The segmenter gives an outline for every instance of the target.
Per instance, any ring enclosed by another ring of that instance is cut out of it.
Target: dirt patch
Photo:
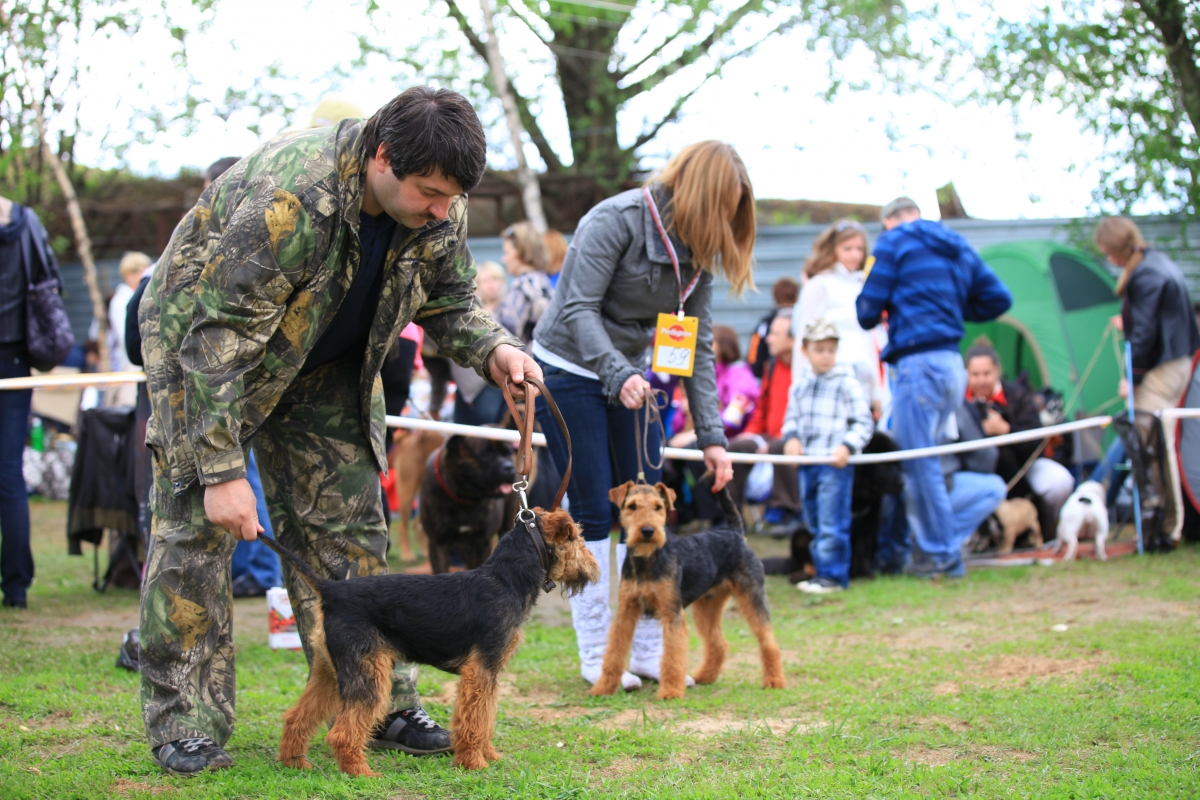
[[[118,779],[112,784],[111,788],[116,794],[124,796],[133,793],[138,793],[154,795],[158,795],[174,791],[172,787],[157,785],[153,785],[145,783],[132,781],[125,779]]]
[[[1145,586],[1139,586],[1140,594],[1126,593],[1128,587],[1112,583],[1112,576],[1098,569],[1088,574],[1073,575],[1066,579],[1052,568],[1045,574],[1033,577],[1022,591],[1002,599],[981,602],[974,607],[976,611],[994,619],[1006,619],[1023,627],[1036,623],[1028,617],[1050,618],[1050,622],[1083,625],[1092,625],[1100,623],[1175,620],[1198,617],[1198,609],[1177,601],[1168,601],[1145,596]]]
[[[935,685],[931,690],[933,695],[938,696],[950,696],[960,694],[960,686],[954,682],[942,682]]]
[[[916,726],[924,728],[945,728],[957,733],[967,732],[973,730],[972,725],[966,721],[942,716],[925,717],[919,718],[912,721]]]
[[[595,711],[579,706],[570,706],[566,705],[556,706],[530,705],[532,706],[505,709],[510,713],[537,720],[538,722],[550,724],[571,720],[586,718]]]
[[[996,746],[969,745],[962,747],[953,746],[934,748],[919,745],[911,747],[904,751],[892,753],[897,757],[907,761],[933,767],[945,766],[955,761],[982,760],[992,762],[1018,761],[1024,762],[1036,759],[1037,755],[1024,751]]]
[[[737,718],[719,715],[706,717],[682,718],[668,712],[651,709],[626,709],[601,723],[601,727],[610,731],[620,730],[627,731],[643,725],[664,727],[674,731],[698,736],[702,738],[726,733],[765,729],[777,736],[793,733],[806,734],[827,726],[827,722],[808,717],[789,718],[785,717]]]
[[[1095,669],[1103,663],[1100,659],[1057,659],[1039,656],[1006,655],[993,659],[984,672],[986,676],[999,682],[1023,682],[1031,680],[1066,677],[1070,678],[1077,677]]]
[[[608,766],[597,771],[597,775],[602,778],[608,780],[617,779],[630,774],[637,770],[639,766],[637,759],[626,757],[620,757]]]

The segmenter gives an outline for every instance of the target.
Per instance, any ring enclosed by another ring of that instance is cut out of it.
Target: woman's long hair
[[[832,268],[838,262],[836,247],[847,240],[858,237],[864,241],[864,263],[868,244],[866,230],[860,223],[850,220],[839,220],[820,233],[812,244],[812,253],[805,263],[803,270],[806,277],[810,278]]]
[[[746,288],[754,288],[752,273],[753,251],[756,236],[755,197],[744,163],[731,145],[711,140],[688,145],[646,183],[663,183],[672,194],[672,213],[667,225],[690,250],[695,265],[711,272],[715,270],[719,261],[721,271],[731,284],[734,296],[740,296]]]

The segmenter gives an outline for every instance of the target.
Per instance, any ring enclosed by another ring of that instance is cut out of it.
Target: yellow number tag
[[[698,318],[689,316],[681,318],[674,313],[659,313],[654,339],[652,371],[688,377],[693,376],[698,330]]]

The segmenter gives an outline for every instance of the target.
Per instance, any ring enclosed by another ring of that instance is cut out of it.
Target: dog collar
[[[443,454],[444,446],[437,451],[434,460],[434,475],[440,487],[453,502],[460,504],[466,504],[450,488],[442,475],[440,466]]]
[[[549,577],[551,565],[547,546],[537,526],[535,513],[529,509],[523,509],[518,514],[518,519],[524,524],[532,539],[542,567],[546,573],[546,577],[542,584],[544,590],[547,594],[557,586]]]

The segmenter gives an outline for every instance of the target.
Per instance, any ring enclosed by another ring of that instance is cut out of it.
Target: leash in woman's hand
[[[659,470],[663,467],[665,460],[663,445],[665,441],[665,428],[661,415],[660,396],[666,401],[666,393],[659,389],[650,388],[644,392],[641,411],[643,415],[642,426],[638,425],[638,410],[634,408],[635,420],[635,446],[638,462],[637,483],[646,483],[645,469]],[[658,426],[660,446],[656,463],[649,452],[651,424]]]

